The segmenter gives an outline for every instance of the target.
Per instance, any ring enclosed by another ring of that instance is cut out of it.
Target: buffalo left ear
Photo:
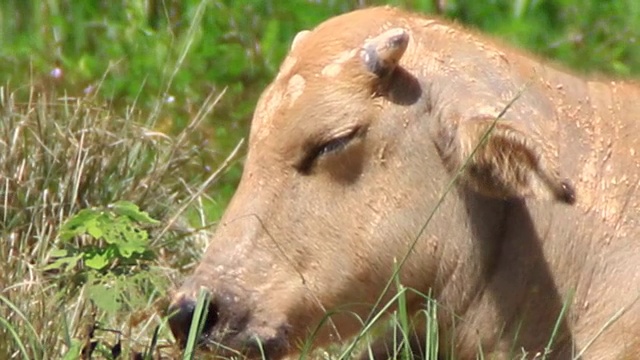
[[[409,40],[409,35],[405,29],[399,28],[393,28],[371,39],[366,41],[362,48],[361,57],[368,71],[380,77],[384,77],[392,72],[397,66],[399,61],[407,48]]]
[[[469,120],[459,124],[456,133],[446,146],[439,146],[440,153],[450,172],[462,171],[459,178],[462,183],[485,195],[505,198],[516,197],[531,197],[539,199],[549,199],[571,204],[576,201],[575,189],[569,180],[561,177],[550,154],[543,149],[542,144],[527,136],[524,132],[505,121],[497,121],[488,118]]]

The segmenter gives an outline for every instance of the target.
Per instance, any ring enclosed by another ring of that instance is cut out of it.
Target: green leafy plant
[[[68,246],[64,249],[54,250],[51,255],[58,259],[46,266],[44,270],[60,269],[67,270],[81,263],[88,268],[95,270],[111,269],[123,264],[129,264],[133,261],[153,255],[149,245],[149,239],[148,232],[141,226],[158,224],[158,221],[152,218],[145,212],[141,211],[135,204],[125,201],[119,201],[103,209],[84,209],[68,219],[62,226],[59,233],[59,239]],[[96,242],[86,246],[76,247],[69,241],[79,236],[89,236]]]
[[[140,289],[145,287],[144,283],[154,282],[153,272],[149,270],[149,263],[156,258],[149,241],[149,235],[145,227],[159,224],[159,222],[140,209],[134,203],[126,201],[118,201],[106,207],[83,209],[64,222],[60,228],[58,239],[63,247],[51,250],[50,255],[54,260],[44,267],[43,271],[56,272],[65,279],[70,275],[78,286],[84,286],[86,297],[102,311],[113,314],[123,310],[128,303],[136,304],[145,303],[140,294]],[[134,297],[140,297],[136,301],[132,301]]]

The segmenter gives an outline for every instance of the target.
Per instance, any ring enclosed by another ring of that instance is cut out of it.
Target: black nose
[[[190,335],[191,327],[197,309],[197,302],[195,298],[185,295],[180,295],[173,301],[168,310],[169,318],[169,325],[172,332],[180,344],[184,347]],[[201,312],[199,316],[199,322],[201,326],[197,326],[202,328],[198,340],[208,335],[218,320],[218,314],[217,309],[213,301],[207,301],[202,309],[207,311]]]

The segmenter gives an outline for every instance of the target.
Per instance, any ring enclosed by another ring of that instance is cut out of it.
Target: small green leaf
[[[94,238],[99,240],[103,235],[103,231],[101,227],[104,225],[99,221],[100,217],[94,219],[92,219],[86,222],[85,224],[86,232]]]
[[[72,339],[71,342],[70,346],[68,350],[65,354],[62,359],[65,360],[75,360],[80,359],[81,352],[84,342],[78,339]]]
[[[86,231],[86,224],[90,221],[96,219],[101,213],[93,209],[83,209],[75,215],[70,218],[64,223],[60,229],[59,234],[59,238],[63,241],[68,241],[76,236],[84,234]]]
[[[125,243],[118,247],[118,249],[122,256],[126,258],[130,258],[134,254],[143,254],[146,249],[146,243],[135,240],[133,240]]]
[[[119,230],[119,226],[116,221],[114,221],[107,224],[105,224],[103,228],[103,238],[105,242],[109,244],[116,245],[122,242],[121,236],[122,236]]]
[[[110,249],[105,249],[107,250],[86,252],[84,254],[84,264],[90,268],[97,270],[101,270],[105,268],[110,263],[113,258],[113,251],[107,251]]]
[[[119,201],[111,205],[111,208],[116,215],[125,216],[134,221],[138,222],[142,224],[157,224],[160,222],[152,218],[151,218],[147,212],[141,211],[137,205],[131,202],[127,201]]]
[[[105,282],[100,281],[94,284],[88,285],[87,290],[88,298],[93,301],[98,308],[108,313],[113,314],[120,310],[121,307],[118,301],[119,292],[114,290],[111,285]]]
[[[77,265],[78,261],[82,258],[83,254],[77,254],[79,255],[68,257],[62,257],[56,260],[52,263],[48,265],[43,268],[44,271],[53,270],[59,270],[65,272],[69,271],[69,270]]]
[[[50,251],[50,256],[54,258],[66,257],[68,254],[68,250],[64,249],[54,249]]]
[[[142,254],[147,250],[148,244],[148,236],[147,232],[139,228],[127,218],[117,218],[110,226],[105,228],[104,239],[110,244],[115,245],[121,255],[126,258],[130,258],[135,253]]]

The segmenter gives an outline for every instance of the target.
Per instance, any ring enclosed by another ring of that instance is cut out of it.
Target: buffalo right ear
[[[485,195],[504,198],[517,197],[532,197],[538,199],[552,199],[572,205],[576,199],[574,188],[569,180],[561,177],[552,158],[544,150],[543,146],[523,131],[517,128],[509,121],[492,118],[476,118],[459,123],[454,135],[450,133],[447,141],[440,141],[438,148],[448,170],[455,174],[460,171],[459,182]]]

